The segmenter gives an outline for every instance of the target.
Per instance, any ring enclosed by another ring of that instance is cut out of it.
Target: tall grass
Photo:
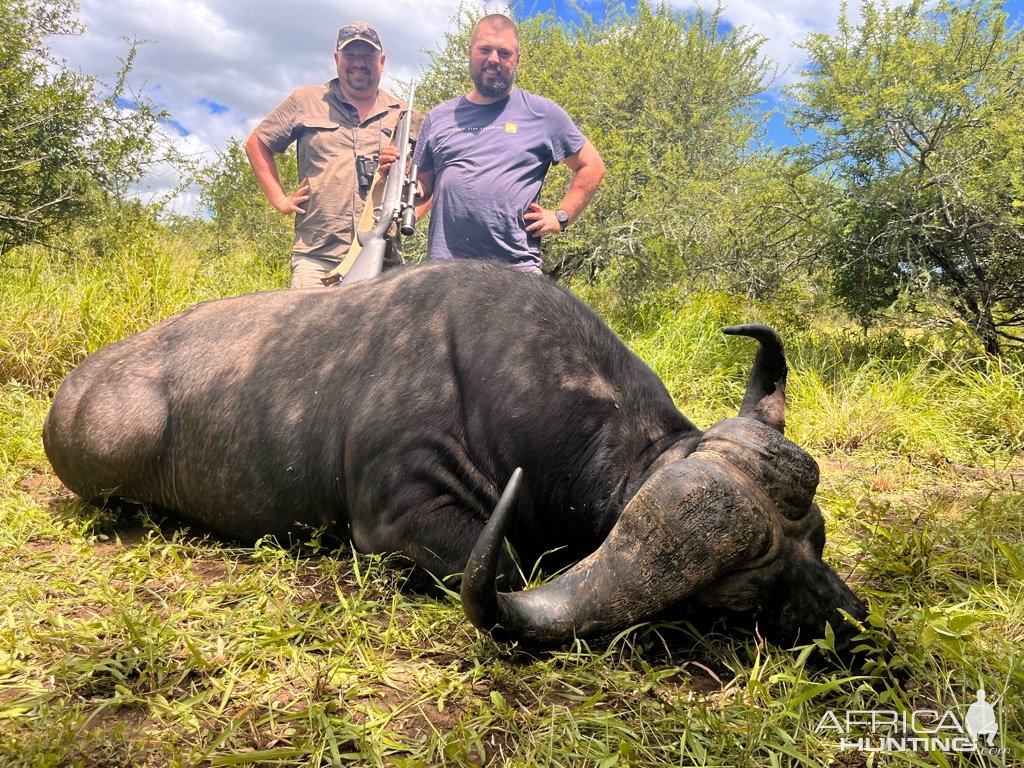
[[[402,574],[381,558],[325,549],[315,537],[302,548],[284,549],[270,542],[242,549],[138,512],[99,510],[71,497],[52,476],[38,439],[52,389],[85,354],[202,300],[285,284],[284,270],[262,254],[214,254],[197,237],[154,230],[112,245],[101,262],[72,241],[66,254],[23,250],[0,271],[0,765],[22,766],[478,765],[551,766],[1017,765],[1024,748],[1022,648],[1024,641],[1024,519],[1021,367],[937,353],[921,342],[863,339],[793,321],[780,309],[752,307],[731,297],[677,295],[613,317],[620,334],[657,370],[686,413],[701,425],[736,413],[753,351],[753,341],[721,336],[721,326],[751,320],[769,320],[783,329],[790,355],[788,434],[818,457],[823,469],[819,495],[831,538],[825,556],[870,602],[869,641],[891,651],[866,669],[822,671],[808,666],[809,646],[792,650],[679,625],[651,623],[603,640],[543,653],[498,644],[469,627],[454,596],[437,600],[402,593]],[[962,718],[979,685],[999,696],[997,753],[969,756],[953,752],[861,752],[844,749],[836,732],[817,728],[826,714],[868,710],[952,710]],[[586,297],[600,308],[605,298],[593,291]]]
[[[245,253],[219,255],[205,247],[201,230],[178,236],[154,225],[142,226],[130,236],[121,233],[109,235],[120,247],[107,248],[103,258],[94,256],[86,241],[97,237],[96,233],[80,234],[59,251],[34,246],[9,253],[0,267],[0,382],[12,379],[29,388],[44,389],[60,381],[86,354],[147,327],[200,301],[286,285],[283,255],[278,265]]]

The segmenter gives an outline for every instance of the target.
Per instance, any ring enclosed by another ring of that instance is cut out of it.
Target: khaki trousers
[[[303,254],[293,253],[291,257],[291,288],[324,288],[321,278],[340,264],[338,260]]]

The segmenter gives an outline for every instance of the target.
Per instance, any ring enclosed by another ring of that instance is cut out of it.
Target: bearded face
[[[518,46],[514,30],[505,30],[499,31],[483,25],[477,31],[469,48],[469,66],[471,78],[478,93],[490,100],[496,100],[508,95],[514,84],[519,57]]]

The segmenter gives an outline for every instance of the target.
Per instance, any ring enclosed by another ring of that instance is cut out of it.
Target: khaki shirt
[[[305,214],[296,214],[293,252],[341,260],[349,249],[358,220],[363,210],[367,188],[360,192],[356,170],[356,156],[374,157],[385,146],[391,144],[406,103],[379,89],[374,108],[366,120],[360,121],[357,109],[346,101],[336,77],[326,85],[299,89],[288,97],[256,127],[255,133],[275,153],[282,154],[292,142],[296,142],[298,178],[309,178],[310,200],[304,204]],[[415,137],[421,121],[415,111],[411,134]]]

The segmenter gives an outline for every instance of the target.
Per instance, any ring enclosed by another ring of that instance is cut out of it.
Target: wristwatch
[[[560,226],[560,230],[562,231],[566,230],[569,224],[569,214],[565,210],[559,209],[555,213],[556,218]]]

